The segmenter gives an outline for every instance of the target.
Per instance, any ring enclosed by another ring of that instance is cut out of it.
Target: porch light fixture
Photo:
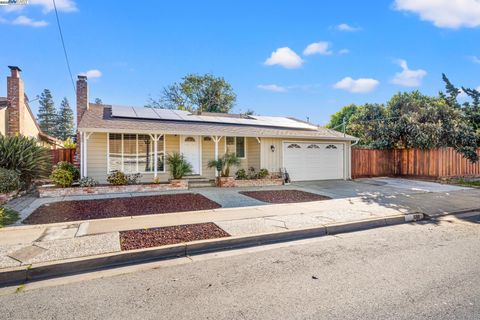
[[[271,145],[270,148],[272,152],[275,152],[275,148],[276,149],[274,145]]]

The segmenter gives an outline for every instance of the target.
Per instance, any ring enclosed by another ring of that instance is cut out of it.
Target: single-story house
[[[29,106],[29,100],[25,92],[25,88],[24,83],[20,76],[21,70],[18,66],[9,66],[11,75],[7,77],[7,97],[0,97],[0,135],[15,135],[19,134],[24,136],[36,138],[40,144],[48,148],[54,149],[58,147],[63,147],[63,142],[44,133],[41,129]]]
[[[177,152],[183,154],[193,167],[193,173],[206,178],[215,178],[216,173],[214,169],[207,166],[208,162],[227,153],[235,153],[241,160],[240,168],[265,168],[272,172],[279,172],[284,167],[293,181],[335,179],[350,179],[351,175],[350,160],[351,146],[358,138],[292,118],[249,115],[206,113],[192,113],[185,111],[88,103],[88,79],[84,76],[79,76],[77,82],[77,106],[81,175],[93,178],[102,183],[106,182],[107,175],[114,170],[120,170],[126,173],[141,173],[144,182],[152,182],[155,177],[159,177],[161,181],[168,181],[170,174],[164,160],[166,154]]]

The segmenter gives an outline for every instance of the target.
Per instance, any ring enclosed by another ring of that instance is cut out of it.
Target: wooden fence
[[[386,176],[411,176],[429,178],[456,177],[469,176],[480,176],[480,161],[473,163],[458,153],[452,148],[445,148],[428,150],[412,149],[388,150],[379,150],[352,148],[352,178]],[[476,151],[480,155],[480,149]]]
[[[76,149],[74,148],[66,148],[64,149],[51,149],[50,151],[52,158],[52,164],[55,165],[59,162],[62,161],[66,161],[72,163],[74,163],[75,157],[75,153]]]

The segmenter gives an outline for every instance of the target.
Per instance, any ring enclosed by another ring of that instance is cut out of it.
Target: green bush
[[[0,206],[0,228],[13,223],[19,219],[19,213],[14,210],[10,208],[2,206]]]
[[[239,169],[236,173],[236,179],[239,180],[246,180],[248,177],[246,173],[245,169],[241,168],[243,169]]]
[[[39,145],[37,140],[33,138],[28,138],[20,135],[12,136],[6,136],[0,135],[0,167],[16,171],[20,174],[21,187],[25,189],[31,186],[32,182],[37,179],[47,178],[51,172],[51,159],[49,150]]]
[[[184,156],[178,153],[175,153],[167,155],[166,160],[170,170],[173,177],[173,179],[180,179],[184,176],[188,174],[192,173],[192,167],[190,163],[184,158]]]
[[[257,177],[258,179],[262,179],[267,178],[270,174],[268,170],[264,168],[262,170],[261,168],[257,174]]]
[[[20,179],[19,175],[16,171],[3,168],[0,168],[0,193],[7,193],[20,189]]]
[[[240,159],[233,153],[226,153],[225,155],[217,160],[212,160],[208,162],[208,167],[211,168],[215,168],[222,178],[223,177],[229,177],[230,175],[230,169],[232,166],[236,166],[240,165]]]
[[[67,170],[63,169],[55,169],[52,173],[50,177],[54,184],[62,188],[69,187],[73,184],[73,176],[71,172]]]
[[[98,185],[98,183],[95,179],[88,177],[84,177],[79,180],[79,183],[80,187],[93,187],[97,185]]]
[[[127,185],[129,181],[128,180],[128,176],[124,173],[122,171],[114,170],[107,176],[107,182],[113,185]]]
[[[72,164],[72,163],[65,161],[61,161],[60,163],[59,161],[55,167],[55,169],[59,169],[66,170],[72,173],[73,179],[75,181],[79,180],[80,178],[80,172],[77,167]]]

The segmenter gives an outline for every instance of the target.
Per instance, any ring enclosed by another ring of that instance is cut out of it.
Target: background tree
[[[201,75],[191,74],[184,77],[181,82],[172,85],[164,88],[162,96],[157,100],[150,98],[146,107],[174,109],[186,110],[191,111],[229,113],[232,109],[236,100],[236,96],[230,84],[222,77],[216,77],[210,74]]]
[[[41,129],[44,133],[52,136],[56,136],[57,124],[57,115],[52,95],[49,89],[45,89],[40,96],[39,104],[40,104],[37,117],[38,117],[38,122]]]
[[[75,133],[74,126],[74,119],[73,112],[66,97],[65,96],[61,102],[60,110],[58,114],[58,124],[56,132],[56,137],[62,140],[62,141],[66,141],[67,139],[72,137]]]
[[[103,101],[99,98],[95,98],[94,103],[97,104],[103,104]]]
[[[350,104],[350,105],[345,106],[339,111],[332,115],[330,121],[327,125],[327,128],[335,128],[336,130],[340,130],[344,120],[345,118],[345,122],[348,123],[351,117],[357,112],[358,108],[358,106],[354,104]]]

